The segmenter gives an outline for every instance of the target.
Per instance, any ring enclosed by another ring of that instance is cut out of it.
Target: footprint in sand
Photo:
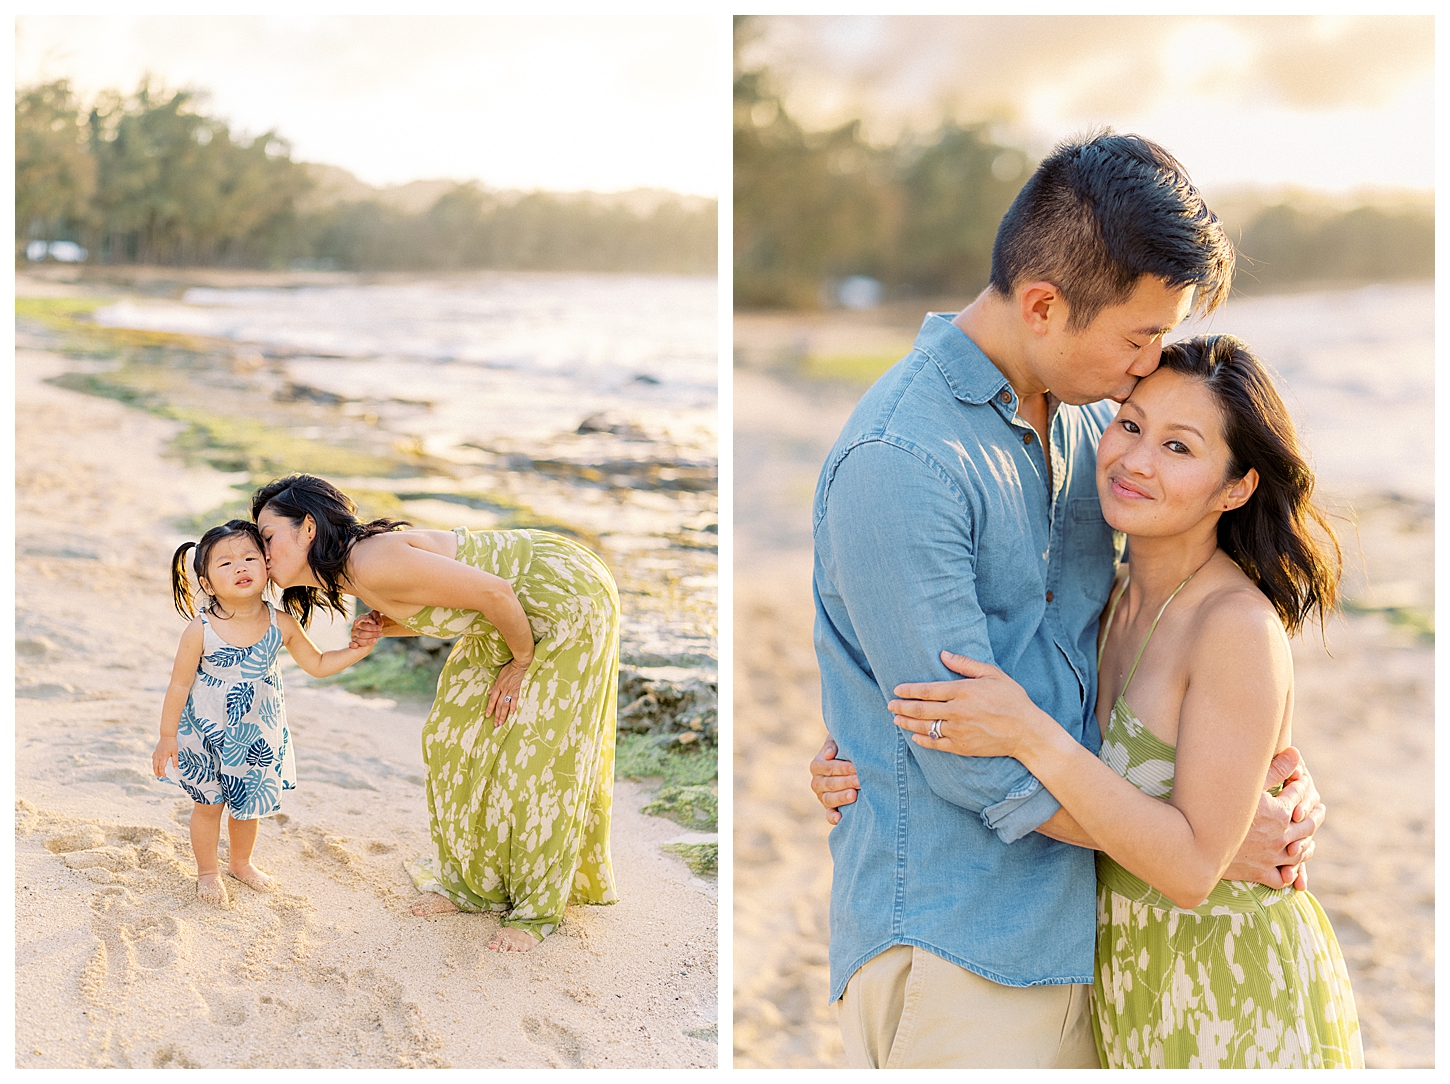
[[[209,991],[203,994],[203,1001],[207,1004],[208,1018],[212,1023],[229,1027],[235,1027],[244,1024],[248,1018],[247,1006],[243,1000],[235,998],[225,998]]]
[[[143,916],[133,923],[119,925],[121,939],[129,945],[138,966],[151,971],[171,966],[178,960],[174,942],[181,928],[176,920],[169,916]]]
[[[551,1067],[558,1068],[590,1068],[585,1059],[585,1047],[580,1038],[567,1028],[551,1020],[526,1016],[521,1022],[522,1029],[531,1042],[545,1050]]]
[[[152,1056],[152,1066],[159,1069],[174,1068],[194,1069],[203,1067],[195,1060],[172,1044],[167,1044],[157,1049]]]
[[[76,851],[83,851],[104,845],[106,838],[105,833],[100,827],[93,825],[82,825],[72,830],[59,833],[48,837],[45,841],[45,848],[55,854],[65,854]]]

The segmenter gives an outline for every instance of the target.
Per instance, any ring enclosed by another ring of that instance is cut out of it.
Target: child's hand
[[[175,764],[178,750],[177,738],[173,735],[169,737],[163,735],[159,740],[152,757],[153,774],[159,779],[165,778],[165,769],[168,762]]]
[[[386,618],[374,611],[370,611],[355,620],[352,626],[349,648],[370,648],[375,645],[382,632]]]

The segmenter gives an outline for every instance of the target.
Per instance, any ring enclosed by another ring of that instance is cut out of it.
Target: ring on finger
[[[936,719],[932,723],[929,733],[930,737],[935,740],[940,740],[942,736],[941,731],[941,727],[944,720],[940,719]]]

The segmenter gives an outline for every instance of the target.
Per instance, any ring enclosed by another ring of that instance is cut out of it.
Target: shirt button
[[[1029,432],[1023,436],[1024,445],[1031,445],[1034,440],[1034,434]]]
[[[1050,604],[1053,600],[1053,592],[1049,590],[1046,593],[1046,601]]]
[[[1011,391],[1004,388],[1000,394],[1000,400],[1004,403],[1011,403]]]

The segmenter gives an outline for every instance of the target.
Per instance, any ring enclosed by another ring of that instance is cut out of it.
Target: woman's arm
[[[902,717],[898,709],[922,710],[893,700],[899,724],[915,733],[918,744],[971,755],[1015,755],[1050,790],[1093,843],[1183,907],[1199,905],[1227,869],[1253,820],[1265,772],[1278,740],[1293,675],[1286,641],[1273,615],[1262,608],[1236,604],[1231,600],[1205,608],[1188,668],[1188,686],[1180,711],[1174,791],[1170,802],[1148,797],[1105,765],[1028,700],[1021,687],[996,668],[974,663],[975,708],[971,720],[945,722],[939,741],[927,736],[930,720]]]
[[[377,617],[380,628],[379,635],[383,637],[404,637],[421,635],[408,626],[395,621],[385,615],[373,611],[372,613]]]
[[[370,653],[374,645],[370,643],[363,646],[339,649],[322,652],[308,636],[291,614],[279,611],[277,615],[277,621],[284,645],[293,659],[305,672],[314,677],[326,677],[335,674],[359,661]]]
[[[184,630],[180,640],[171,675],[164,697],[161,715],[159,740],[153,752],[153,775],[164,779],[167,762],[175,763],[178,748],[177,737],[181,717],[191,689],[204,648],[204,636],[201,619],[197,617]]]
[[[476,610],[498,629],[512,653],[515,662],[526,668],[533,662],[534,642],[528,619],[509,581],[411,545],[398,535],[376,535],[357,544],[349,561],[347,578],[361,595],[412,606],[436,606]]]

